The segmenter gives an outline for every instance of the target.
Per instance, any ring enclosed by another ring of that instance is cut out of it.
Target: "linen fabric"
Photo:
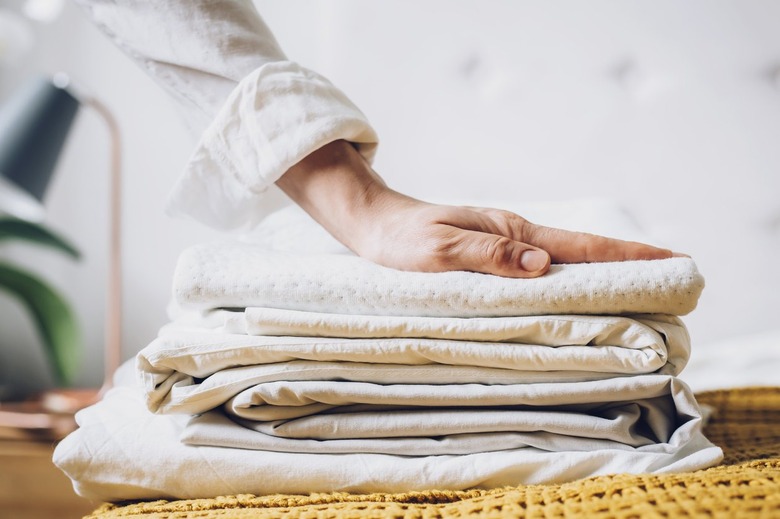
[[[616,474],[556,484],[459,491],[429,490],[419,492],[360,494],[339,493],[317,494],[236,495],[194,500],[120,503],[115,505],[102,505],[89,519],[105,519],[137,516],[152,519],[174,516],[178,518],[212,517],[229,518],[259,518],[328,516],[379,517],[437,515],[445,519],[476,515],[490,517],[580,517],[607,519],[661,515],[707,519],[716,516],[760,519],[780,515],[780,386],[707,392],[696,395],[697,400],[716,409],[705,429],[705,434],[724,449],[725,457],[720,466],[693,472],[665,474]]]
[[[77,492],[88,498],[112,501],[135,499],[207,497],[224,494],[266,494],[281,493],[405,491],[431,489],[493,488],[523,482],[528,484],[562,482],[595,475],[627,472],[665,473],[691,470],[716,463],[721,459],[721,451],[707,441],[701,433],[701,420],[698,408],[688,388],[676,378],[667,376],[630,377],[628,384],[639,384],[673,402],[677,424],[664,443],[618,448],[594,442],[589,449],[575,451],[548,451],[532,445],[489,452],[461,455],[410,456],[364,453],[340,454],[316,454],[187,445],[179,440],[188,417],[155,415],[146,408],[142,390],[134,384],[130,366],[126,365],[117,378],[117,385],[97,404],[78,413],[77,418],[80,428],[56,446],[54,462],[72,478]],[[647,382],[635,382],[643,377]]]
[[[194,415],[180,436],[185,444],[302,453],[373,453],[413,456],[477,453],[528,447],[551,451],[584,450],[595,448],[632,448],[657,443],[676,427],[674,404],[648,388],[654,377],[613,377],[617,374],[660,373],[676,374],[686,363],[690,349],[688,334],[678,317],[664,315],[608,316],[545,316],[459,319],[320,314],[264,308],[248,308],[243,311],[218,310],[189,316],[188,322],[165,326],[159,338],[141,352],[136,360],[148,407],[155,412]],[[244,333],[226,333],[226,328],[243,329]],[[295,336],[298,327],[312,337]]]
[[[652,332],[661,334],[678,332],[683,335],[684,326],[680,320],[672,316],[644,315],[647,324],[643,324],[641,315],[631,318],[608,316],[577,316],[557,315],[478,318],[351,315],[297,311],[272,308],[249,307],[242,312],[224,313],[226,328],[251,335],[276,336],[364,338],[425,338],[475,342],[505,342],[527,344],[542,344],[550,346],[605,344],[610,342],[626,347],[640,347],[664,341]]]
[[[620,444],[614,441],[570,436],[565,434],[535,431],[531,432],[484,432],[468,434],[452,434],[435,437],[406,437],[331,439],[288,438],[268,431],[271,426],[254,421],[229,416],[218,409],[192,418],[183,430],[180,438],[183,443],[190,445],[204,445],[269,451],[320,454],[350,454],[359,453],[390,454],[404,456],[456,455],[509,450],[530,447],[548,451],[581,451],[596,447],[605,448],[620,448]]]
[[[163,327],[159,337],[137,355],[137,368],[150,410],[165,412],[199,413],[220,405],[252,384],[273,376],[304,379],[330,367],[332,377],[382,383],[397,381],[437,381],[442,384],[466,381],[488,384],[531,382],[597,380],[620,374],[658,373],[675,375],[685,366],[690,352],[690,341],[687,331],[678,318],[664,315],[638,315],[633,318],[614,316],[546,316],[515,318],[488,319],[454,320],[473,337],[498,339],[495,328],[524,343],[462,341],[458,340],[396,337],[363,339],[280,336],[257,336],[225,333],[218,325],[225,320],[229,322],[242,312],[210,312],[204,321],[217,328],[193,327],[204,322],[194,319],[187,325],[174,324]],[[362,378],[356,378],[358,366],[363,370]]]
[[[179,291],[192,280],[177,271],[173,289],[199,301],[162,329],[159,337],[137,356],[137,381],[123,380],[103,401],[78,415],[80,428],[58,446],[54,460],[72,479],[80,495],[107,500],[167,497],[204,497],[228,493],[409,491],[430,488],[455,489],[562,481],[620,471],[659,473],[700,468],[718,462],[722,453],[701,435],[702,415],[688,388],[674,377],[686,364],[690,349],[688,334],[678,317],[666,314],[475,317],[398,316],[377,314],[340,314],[226,303],[209,292],[220,286],[226,301],[235,301],[240,285],[202,283],[201,290]],[[208,246],[207,250],[248,261],[239,251],[263,249],[241,245],[233,249]],[[281,278],[268,271],[261,282],[247,274],[245,285],[279,283]],[[305,302],[317,299],[292,290],[288,298]],[[348,276],[344,286],[359,292],[361,281]],[[603,296],[603,301],[624,298],[620,291]],[[559,286],[551,286],[546,294],[552,301]],[[505,296],[506,308],[516,308],[518,303]],[[219,263],[203,263],[200,268],[214,270]],[[625,264],[610,264],[617,273]],[[284,269],[283,260],[271,263]]]
[[[224,405],[225,412],[245,428],[259,434],[228,434],[223,437],[232,447],[293,452],[345,452],[343,444],[349,444],[354,452],[375,452],[407,455],[449,454],[509,449],[513,444],[528,445],[547,451],[587,450],[599,444],[603,448],[639,447],[667,442],[678,426],[687,420],[679,417],[673,400],[660,387],[669,379],[659,376],[619,377],[596,381],[565,383],[502,384],[452,383],[439,385],[406,383],[403,377],[391,384],[376,384],[337,380],[301,380],[296,376],[294,381],[262,382],[240,392]],[[224,446],[217,432],[225,432],[225,427],[214,427],[214,418],[195,417],[185,431],[186,443]],[[343,370],[351,378],[361,378],[359,366],[354,373]],[[326,378],[332,375],[325,365],[320,376]],[[209,440],[199,439],[205,430]],[[473,441],[485,437],[485,445]],[[456,445],[442,445],[440,441],[448,441]],[[469,445],[462,445],[463,438],[471,441]],[[190,430],[192,425],[198,426],[197,433]],[[282,443],[275,447],[274,438]]]
[[[547,280],[513,280],[470,273],[421,274],[390,270],[344,254],[310,255],[272,251],[261,245],[224,243],[199,246],[184,252],[173,279],[177,316],[136,358],[136,381],[125,381],[98,404],[79,413],[80,429],[59,445],[54,460],[74,481],[79,494],[104,499],[211,496],[225,493],[410,491],[431,488],[453,489],[561,481],[614,472],[662,472],[702,468],[718,461],[722,453],[701,434],[702,414],[688,388],[675,378],[690,357],[689,334],[676,314],[694,306],[702,283],[694,264],[686,258],[659,261],[559,267]],[[580,305],[606,312],[654,312],[617,315],[578,315]],[[562,311],[532,316],[535,303]]]

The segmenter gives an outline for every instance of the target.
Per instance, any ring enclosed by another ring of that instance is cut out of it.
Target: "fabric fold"
[[[224,404],[224,412],[238,423],[264,435],[292,439],[335,440],[445,437],[481,433],[522,433],[565,436],[614,442],[616,448],[667,442],[676,429],[694,417],[678,411],[675,400],[669,393],[669,377],[656,376],[614,378],[586,383],[500,384],[455,384],[437,385],[396,383],[385,385],[340,380],[294,381],[257,384],[239,393]],[[258,448],[250,441],[242,448]],[[197,443],[192,435],[189,443]],[[700,417],[697,409],[692,415]],[[292,452],[298,452],[292,443]]]
[[[567,481],[596,475],[626,472],[639,473],[665,473],[694,470],[717,463],[723,454],[703,436],[696,404],[688,388],[674,377],[665,377],[668,393],[675,401],[680,424],[665,443],[620,448],[594,440],[579,440],[579,449],[566,449],[568,438],[559,437],[558,449],[548,451],[531,444],[494,451],[453,455],[409,456],[368,453],[312,454],[238,448],[187,445],[179,441],[188,419],[184,416],[154,415],[146,408],[140,388],[121,384],[111,390],[101,402],[80,412],[77,417],[80,428],[60,443],[55,450],[54,462],[73,479],[76,491],[84,497],[112,501],[132,499],[190,498],[247,493],[261,495],[278,493],[349,492],[366,493],[382,491],[397,492],[432,489],[496,488],[520,483],[533,484]]]
[[[193,246],[182,253],[174,273],[174,301],[183,311],[259,307],[341,314],[430,317],[488,317],[567,314],[612,315],[635,313],[653,313],[685,315],[694,309],[705,282],[690,258],[674,258],[663,260],[561,265],[553,265],[545,276],[532,279],[513,279],[470,272],[421,273],[400,271],[380,266],[353,255],[337,254],[299,254],[268,250],[261,246],[229,242]]]
[[[159,337],[137,355],[137,368],[151,410],[158,412],[178,412],[199,413],[219,405],[251,385],[280,373],[289,380],[299,380],[331,371],[333,377],[388,384],[394,381],[438,381],[443,384],[465,381],[487,384],[508,384],[521,382],[554,382],[596,380],[623,374],[633,375],[643,373],[677,374],[684,366],[690,354],[690,338],[678,317],[659,315],[638,315],[633,318],[614,316],[548,316],[498,320],[499,324],[490,323],[490,318],[461,324],[475,336],[494,337],[496,327],[515,340],[522,338],[526,343],[404,338],[400,337],[360,339],[226,334],[219,328],[211,330],[184,325],[171,325],[163,329]],[[236,312],[222,312],[207,319],[214,327]]]
[[[211,496],[226,493],[362,492],[468,488],[556,482],[615,472],[667,472],[698,469],[717,463],[723,454],[702,435],[702,413],[688,387],[676,378],[690,357],[690,337],[679,316],[693,309],[704,283],[691,259],[583,265],[559,265],[541,279],[517,280],[466,272],[415,273],[383,268],[351,255],[284,253],[253,245],[226,243],[196,246],[182,253],[174,278],[175,319],[136,357],[134,381],[121,383],[102,402],[78,414],[80,429],[59,445],[54,459],[75,481],[80,494],[108,499]],[[86,457],[86,447],[101,440],[100,454]],[[192,477],[172,480],[171,471]]]
[[[167,210],[172,215],[185,214],[211,226],[222,229],[251,229],[265,216],[280,208],[282,200],[287,200],[274,184],[288,169],[324,145],[339,139],[348,140],[370,163],[378,144],[378,137],[362,113],[343,93],[324,77],[291,61],[278,60],[263,64],[245,77],[237,84],[202,135],[183,173],[175,185],[169,198]],[[262,198],[271,193],[273,203]]]

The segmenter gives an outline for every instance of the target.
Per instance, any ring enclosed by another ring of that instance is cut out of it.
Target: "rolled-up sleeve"
[[[196,149],[172,189],[167,209],[170,214],[188,216],[213,227],[224,229],[248,229],[288,201],[273,183],[292,166],[317,149],[335,140],[346,139],[368,160],[372,160],[378,141],[376,134],[362,113],[343,93],[324,77],[287,59],[250,0],[167,0],[161,3],[142,0],[77,0],[95,23],[169,92],[184,111],[191,126],[200,136]]]

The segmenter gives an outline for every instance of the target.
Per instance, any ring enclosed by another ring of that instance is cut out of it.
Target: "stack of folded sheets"
[[[693,310],[704,283],[691,259],[553,266],[548,275],[526,281],[465,272],[417,273],[395,271],[349,255],[282,252],[248,244],[222,243],[192,247],[181,255],[173,284],[178,315],[117,379],[118,384],[101,402],[78,415],[80,428],[57,447],[54,461],[72,478],[79,494],[96,499],[192,498],[241,493],[394,492],[560,482],[599,474],[688,471],[716,464],[723,454],[702,435],[702,413],[688,387],[676,377],[689,359],[690,339],[679,317]]]

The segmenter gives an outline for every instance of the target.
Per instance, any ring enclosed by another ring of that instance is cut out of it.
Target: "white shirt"
[[[323,77],[287,59],[250,0],[168,0],[161,2],[142,0],[76,0],[103,31],[167,90],[183,108],[191,125],[201,136],[194,152],[171,192],[167,209],[172,215],[186,215],[213,227],[224,229],[249,229],[288,200],[274,184],[289,168],[317,149],[334,140],[349,140],[368,161],[372,159],[379,140],[363,114],[342,92]]]

